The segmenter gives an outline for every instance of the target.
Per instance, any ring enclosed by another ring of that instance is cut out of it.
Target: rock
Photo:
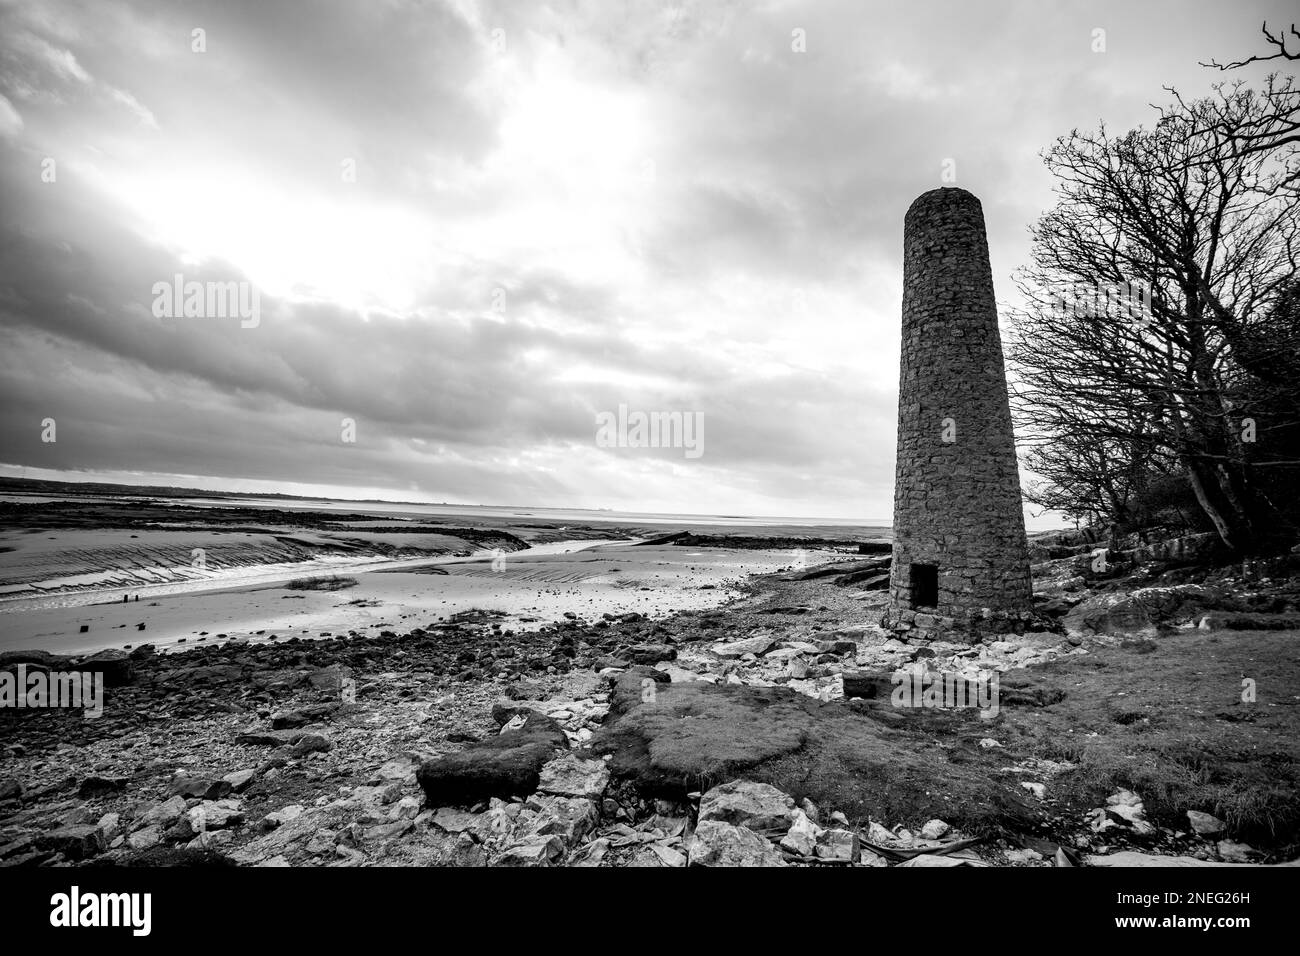
[[[84,799],[88,799],[103,796],[122,791],[126,786],[128,782],[127,778],[92,776],[84,779],[78,789],[78,796]]]
[[[507,867],[547,867],[560,860],[564,852],[564,847],[557,837],[537,837],[509,847],[493,861],[493,865]]]
[[[794,820],[786,834],[780,841],[780,847],[802,856],[810,856],[814,854],[822,829],[813,822],[802,809],[795,809],[794,814]]]
[[[180,796],[208,800],[217,800],[232,792],[233,785],[227,781],[208,778],[181,778],[172,783],[172,791]]]
[[[780,853],[768,840],[746,827],[734,825],[717,820],[703,820],[697,825],[688,850],[688,864],[694,866],[750,867],[778,867],[786,865]]]
[[[176,823],[187,810],[186,800],[180,796],[174,796],[166,801],[155,805],[146,811],[142,816],[142,820],[145,825],[155,825],[163,829],[167,828]]]
[[[816,642],[816,647],[820,653],[829,653],[837,656],[841,656],[853,654],[857,652],[858,646],[855,641],[844,639],[837,639],[835,640],[821,640]]]
[[[653,843],[649,845],[649,849],[656,854],[665,866],[672,867],[684,867],[687,863],[687,857],[676,849],[664,843]]]
[[[1089,866],[1112,867],[1186,867],[1229,866],[1233,864],[1223,862],[1202,860],[1187,856],[1163,856],[1133,851],[1123,851],[1102,855],[1089,855],[1085,861]]]
[[[189,810],[187,814],[190,826],[194,833],[200,833],[206,830],[220,830],[244,821],[244,814],[240,801],[236,799],[222,799],[214,801],[207,801]]]
[[[114,649],[106,649],[79,660],[76,665],[78,670],[101,673],[106,687],[124,686],[132,682],[135,674],[135,662],[126,651]]]
[[[558,722],[530,709],[523,724],[516,729],[505,730],[497,736],[468,745],[459,753],[423,761],[417,772],[417,781],[423,789],[431,807],[473,803],[491,797],[502,797],[531,794],[537,789],[542,768],[557,752],[569,749],[568,739]]]
[[[767,784],[736,780],[715,787],[704,794],[701,800],[698,818],[699,822],[716,821],[760,831],[767,830],[786,833],[794,819],[795,803],[791,797]]]
[[[0,801],[19,799],[22,795],[23,791],[23,787],[21,783],[18,779],[10,777],[11,778],[0,778]]]
[[[86,859],[103,851],[106,847],[102,831],[96,826],[88,824],[79,824],[64,827],[39,835],[34,843],[37,849],[59,852],[73,860]]]
[[[845,699],[856,697],[861,699],[887,701],[891,700],[894,684],[892,675],[860,671],[846,672],[841,675],[843,686],[843,694]]]
[[[186,846],[189,850],[211,850],[234,843],[235,835],[228,830],[206,830],[198,833]]]
[[[878,845],[888,845],[895,842],[895,835],[878,822],[871,821],[868,827],[867,838],[869,842]]]
[[[533,682],[521,681],[508,686],[505,692],[507,697],[513,700],[544,700],[547,696],[547,690],[543,685]]]
[[[1210,814],[1190,809],[1187,814],[1191,827],[1196,834],[1208,838],[1218,836],[1226,831],[1226,823]]]
[[[120,831],[120,815],[115,812],[109,812],[101,816],[96,825],[100,830],[106,844],[111,844],[118,835]]]
[[[1231,600],[1223,591],[1199,585],[1189,584],[1166,587],[1141,588],[1130,592],[1103,592],[1085,599],[1065,615],[1062,622],[1068,633],[1079,634],[1139,635],[1154,636],[1158,624],[1178,622],[1196,615],[1199,610],[1215,608]]]
[[[149,825],[129,834],[126,839],[127,846],[134,850],[147,850],[158,845],[162,842],[162,828],[157,825]]]
[[[995,739],[986,737],[979,740],[979,746],[984,749],[1001,748],[1003,745]]]
[[[599,816],[595,802],[586,799],[551,795],[534,795],[526,803],[517,820],[517,825],[521,831],[529,836],[554,836],[559,838],[565,850],[576,845],[598,822]]]
[[[610,840],[602,837],[591,841],[570,857],[569,866],[590,867],[598,866],[603,858],[607,855],[610,847]]]
[[[431,824],[449,833],[459,833],[474,829],[480,822],[479,815],[449,807],[441,807],[436,810],[430,819]]]
[[[816,855],[818,859],[834,862],[851,863],[858,860],[860,851],[859,835],[851,831],[840,829],[831,829],[823,832],[816,848]]]
[[[34,649],[14,650],[0,652],[0,670],[13,670],[18,664],[27,665],[29,670],[34,667],[55,671],[69,669],[72,665],[72,659],[66,656],[55,654],[46,650]]]
[[[274,714],[271,719],[273,729],[288,729],[302,727],[325,720],[340,708],[341,704],[337,702],[316,704]]]
[[[945,821],[938,819],[932,819],[925,824],[920,831],[920,835],[923,839],[935,841],[942,839],[949,831],[950,827]]]
[[[1144,805],[1139,797],[1132,791],[1122,789],[1107,798],[1106,814],[1110,819],[1130,827],[1136,834],[1145,835],[1156,833],[1156,828],[1146,820]]]
[[[344,680],[352,677],[352,669],[343,664],[333,664],[318,669],[307,675],[306,681],[312,688],[332,693],[341,693]]]
[[[653,665],[663,661],[675,660],[677,653],[676,649],[666,644],[638,644],[628,649],[625,654],[633,664],[642,665]]]
[[[597,759],[585,759],[572,752],[567,752],[550,760],[541,768],[538,790],[543,793],[596,800],[600,799],[609,781],[609,772],[604,761]]]
[[[326,736],[319,733],[308,733],[302,735],[291,748],[291,753],[296,757],[301,757],[314,752],[324,752],[332,749],[332,741]]]
[[[304,812],[305,808],[300,805],[288,805],[263,816],[262,824],[264,829],[273,829],[295,820]]]
[[[247,769],[226,774],[221,780],[230,785],[232,791],[238,793],[243,791],[252,783],[256,776],[256,771],[251,769]]]
[[[1254,848],[1246,844],[1225,840],[1220,840],[1217,845],[1219,856],[1225,861],[1232,863],[1251,863],[1257,860],[1261,854]]]
[[[414,775],[419,766],[420,758],[414,754],[404,754],[386,761],[376,772],[372,782],[400,781],[405,782],[414,782]]]
[[[762,635],[728,643],[714,644],[711,649],[713,654],[724,659],[736,659],[749,654],[762,655],[772,648],[778,642],[773,638]]]
[[[291,746],[306,735],[304,731],[297,729],[263,730],[257,729],[238,734],[235,738],[235,743],[276,747],[285,746]]]
[[[1038,862],[1043,860],[1043,855],[1031,848],[1013,848],[1005,851],[1004,854],[1006,861],[1013,864],[1018,863],[1025,864]]]
[[[1040,782],[1026,781],[1022,781],[1020,785],[1037,799],[1041,800],[1045,799],[1046,793],[1046,786]]]

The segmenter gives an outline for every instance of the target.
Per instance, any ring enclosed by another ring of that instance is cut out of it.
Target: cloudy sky
[[[1258,52],[1260,22],[1289,23],[1289,3],[801,2],[256,2],[0,2],[0,474],[126,480],[232,489],[454,502],[877,519],[891,514],[903,213],[915,195],[939,185],[947,160],[984,205],[999,296],[1027,252],[1026,228],[1052,200],[1038,152],[1071,127],[1149,123],[1165,83],[1200,94],[1218,77],[1197,62]],[[703,415],[704,452],[599,447],[595,415],[619,407]],[[241,281],[258,290],[261,319],[157,317],[153,285],[179,274],[194,282]],[[42,441],[44,419],[55,419],[57,441]]]

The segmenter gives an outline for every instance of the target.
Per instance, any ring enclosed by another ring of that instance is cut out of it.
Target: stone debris
[[[714,821],[742,826],[754,830],[787,832],[796,812],[793,799],[770,785],[742,780],[737,780],[716,787],[705,793],[700,802],[699,822]]]
[[[1149,856],[1167,866],[1259,863],[1262,853],[1231,838],[1228,824],[1206,812],[1186,811],[1188,835],[1155,828],[1138,793],[1120,789],[1083,819],[1080,831],[1045,841],[974,846],[962,836],[959,806],[935,804],[912,820],[865,819],[877,806],[817,806],[792,784],[788,794],[742,763],[714,776],[677,777],[673,786],[648,786],[602,755],[600,734],[629,709],[662,707],[685,687],[696,725],[716,701],[751,706],[737,722],[799,700],[799,727],[778,721],[760,735],[776,759],[800,761],[820,726],[821,702],[857,698],[832,707],[888,735],[900,717],[889,703],[894,673],[956,673],[971,681],[1000,675],[1006,705],[1050,706],[1053,701],[1023,678],[1029,669],[1107,641],[1106,628],[1167,622],[1221,599],[1202,588],[1145,589],[1132,600],[1084,603],[1077,572],[1045,597],[1065,610],[1083,608],[1087,641],[1042,631],[993,633],[976,646],[935,633],[924,639],[881,629],[876,607],[861,606],[856,622],[827,625],[816,601],[790,605],[758,594],[749,599],[763,626],[736,625],[723,613],[702,613],[676,623],[621,616],[589,626],[574,620],[537,634],[502,636],[489,623],[442,625],[399,636],[202,649],[181,654],[104,659],[124,681],[114,689],[127,703],[71,734],[44,714],[23,715],[33,729],[0,746],[11,761],[0,789],[0,865],[130,860],[161,848],[194,848],[246,866],[844,866],[1115,865]],[[1025,760],[1001,770],[1007,792],[1043,819],[1058,811],[1044,782],[1070,765]],[[977,724],[952,738],[973,759],[988,761],[1001,748],[1018,743],[993,727]],[[1177,856],[1135,853],[1127,845],[1156,846]]]
[[[780,867],[786,865],[783,857],[777,848],[763,836],[744,826],[738,826],[715,819],[701,821],[697,826],[693,836],[688,855],[689,864],[693,866],[764,867]]]

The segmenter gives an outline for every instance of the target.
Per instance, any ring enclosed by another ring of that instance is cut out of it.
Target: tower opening
[[[939,595],[938,582],[938,569],[937,565],[921,564],[912,564],[910,570],[910,583],[911,605],[913,609],[920,608],[937,608]]]

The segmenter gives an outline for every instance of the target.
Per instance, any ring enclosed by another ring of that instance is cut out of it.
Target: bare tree
[[[1246,124],[1234,123],[1230,117],[1213,108],[1203,117],[1211,140],[1225,139],[1240,154],[1260,153],[1271,154],[1280,159],[1269,186],[1276,190],[1300,191],[1300,166],[1293,148],[1300,142],[1300,92],[1294,76],[1274,72],[1267,76],[1261,95],[1270,106]],[[1292,23],[1288,34],[1280,30],[1275,35],[1265,22],[1260,28],[1267,42],[1275,51],[1268,55],[1255,55],[1225,64],[1214,61],[1200,64],[1223,72],[1240,69],[1254,63],[1300,61],[1300,30]],[[1174,88],[1165,88],[1177,98],[1180,110],[1187,107]]]
[[[1106,129],[1061,137],[1043,158],[1057,178],[1058,203],[1033,228],[1033,262],[1019,273],[1018,282],[1027,305],[1013,332],[1009,354],[1018,375],[1013,401],[1021,431],[1033,447],[1030,464],[1074,482],[1074,495],[1112,520],[1133,517],[1133,495],[1149,477],[1176,469],[1184,475],[1205,517],[1230,549],[1252,550],[1278,526],[1275,503],[1260,490],[1259,469],[1294,463],[1258,444],[1259,423],[1244,420],[1255,407],[1250,386],[1261,381],[1294,397],[1297,330],[1278,309],[1295,279],[1300,224],[1294,195],[1276,187],[1275,166],[1294,145],[1284,141],[1269,149],[1239,149],[1244,133],[1267,128],[1276,105],[1270,97],[1240,86],[1217,87],[1210,98],[1165,106],[1155,126],[1113,137]]]

